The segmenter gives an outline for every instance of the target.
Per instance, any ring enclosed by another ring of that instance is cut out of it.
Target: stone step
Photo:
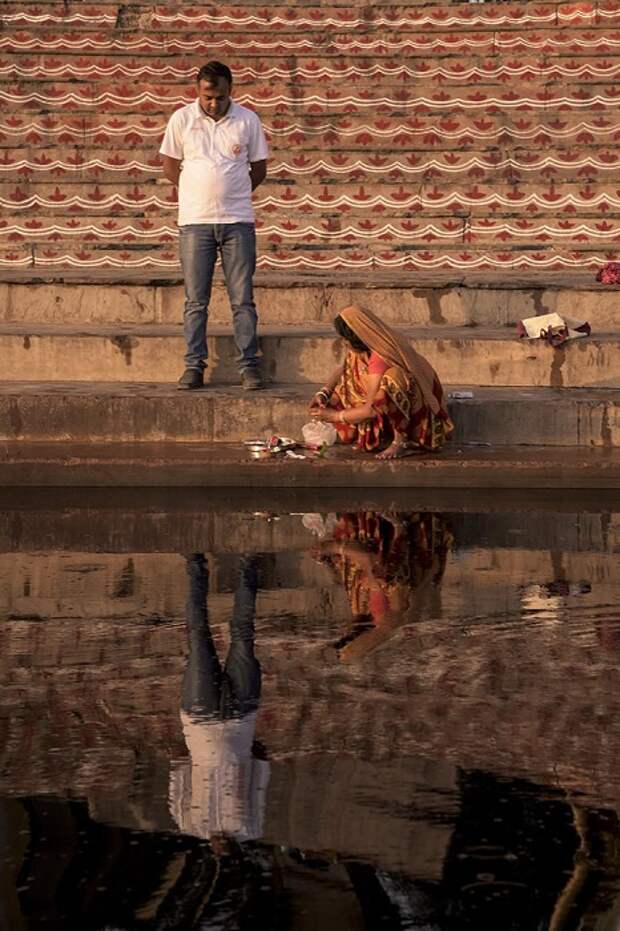
[[[617,287],[597,285],[591,272],[546,272],[540,271],[527,275],[514,273],[508,278],[500,272],[431,272],[403,273],[357,272],[354,277],[343,275],[337,280],[315,274],[278,274],[259,272],[256,277],[256,299],[262,326],[331,325],[334,315],[343,307],[355,302],[375,309],[386,322],[400,326],[499,327],[514,326],[519,319],[554,312],[590,322],[595,331],[620,329],[620,314]],[[108,325],[178,324],[182,319],[184,296],[180,274],[157,273],[54,270],[46,283],[27,272],[14,272],[0,269],[0,324]],[[230,305],[220,277],[217,273],[210,309],[210,323],[217,325],[230,325]]]
[[[620,250],[606,248],[602,245],[587,244],[572,248],[550,247],[528,244],[521,246],[511,244],[500,249],[481,245],[424,247],[420,245],[365,245],[361,246],[282,243],[260,252],[257,264],[258,269],[275,272],[320,273],[332,272],[337,275],[374,270],[378,273],[409,271],[413,276],[422,271],[441,271],[470,272],[503,270],[511,274],[528,274],[532,269],[549,270],[588,270],[593,280],[598,270],[606,263],[620,259]],[[93,270],[101,268],[113,270],[157,272],[167,271],[177,278],[180,271],[177,250],[173,242],[169,247],[135,244],[91,244],[85,247],[68,244],[60,247],[17,244],[10,248],[0,249],[0,268],[31,271],[37,277],[47,277],[71,269]]]
[[[599,79],[586,87],[572,83],[567,89],[561,81],[550,85],[543,81],[507,90],[504,84],[473,92],[470,84],[440,90],[436,86],[377,88],[375,83],[370,90],[344,84],[340,93],[332,93],[325,88],[299,88],[288,85],[271,85],[251,94],[242,88],[235,98],[239,104],[250,106],[262,116],[306,112],[315,115],[332,115],[372,112],[387,116],[454,112],[497,113],[498,109],[517,110],[554,111],[560,108],[569,112],[582,113],[620,105],[620,92],[614,82],[604,82]],[[41,111],[60,111],[68,108],[73,112],[91,113],[94,107],[103,112],[123,114],[137,110],[146,113],[169,113],[180,105],[191,103],[195,98],[195,92],[184,85],[141,83],[132,82],[95,85],[58,81],[41,87],[38,82],[19,82],[0,84],[0,101],[6,114],[20,112],[26,107]]]
[[[542,141],[547,146],[566,144],[579,147],[586,143],[590,152],[598,145],[614,145],[620,128],[620,114],[616,108],[606,107],[603,121],[587,113],[568,113],[563,110],[561,116],[549,116],[543,112],[519,110],[483,115],[456,111],[437,114],[420,113],[391,118],[371,113],[330,114],[318,115],[307,113],[266,115],[262,123],[273,147],[293,145],[295,149],[336,147],[388,148],[390,152],[408,150],[440,152],[449,149],[495,148],[514,144],[538,147]],[[131,112],[115,117],[105,114],[41,114],[32,109],[25,109],[0,118],[0,145],[5,146],[23,144],[48,146],[56,141],[59,145],[82,144],[94,147],[112,144],[119,147],[152,145],[157,150],[169,113],[148,114]]]
[[[590,25],[586,34],[582,28],[565,24],[561,27],[508,30],[479,23],[474,34],[456,28],[447,33],[429,29],[417,34],[388,32],[383,26],[379,34],[360,34],[350,30],[330,30],[318,37],[305,31],[303,36],[276,32],[266,34],[255,31],[219,31],[217,36],[202,37],[192,30],[154,36],[120,28],[101,32],[85,25],[61,29],[26,23],[18,30],[7,31],[0,37],[0,51],[31,54],[41,49],[41,34],[45,35],[45,49],[54,54],[103,52],[121,56],[137,56],[154,54],[241,56],[259,55],[263,58],[280,58],[284,55],[303,57],[346,55],[381,58],[396,55],[428,61],[428,57],[465,60],[472,56],[535,54],[569,55],[574,58],[613,57],[617,49],[616,39],[610,39],[603,23]]]
[[[301,426],[309,420],[307,405],[315,386],[280,386],[252,395],[233,387],[179,393],[174,385],[0,382],[0,437],[3,443],[41,443],[62,440],[68,451],[74,443],[141,443],[145,451],[148,444],[167,442],[188,449],[184,444],[227,443],[241,444],[244,440],[273,434],[301,437]],[[470,444],[493,447],[522,446],[572,447],[609,449],[620,445],[620,392],[616,389],[603,390],[534,388],[526,389],[476,388],[472,400],[448,400],[448,408],[456,426],[450,455],[465,455]],[[235,451],[236,459],[247,464],[251,460],[239,444]],[[265,463],[252,462],[262,469]]]
[[[305,106],[311,108],[321,104],[327,108],[358,109],[391,106],[397,109],[427,102],[427,107],[444,109],[450,99],[467,110],[485,101],[514,110],[521,98],[544,110],[543,102],[550,98],[560,105],[565,97],[579,110],[581,100],[591,99],[595,107],[600,96],[617,102],[618,60],[598,64],[572,62],[572,66],[552,63],[520,67],[514,63],[487,65],[480,58],[474,65],[471,58],[450,69],[448,65],[416,69],[401,64],[401,70],[370,65],[367,74],[360,67],[343,74],[332,69],[324,74],[307,69],[270,67],[262,77],[260,71],[241,68],[234,75],[234,96],[237,101],[257,109]],[[108,63],[109,74],[82,66],[83,74],[73,68],[55,65],[50,74],[42,67],[12,69],[3,68],[0,60],[0,98],[10,106],[20,102],[57,106],[59,99],[68,95],[78,110],[94,103],[124,107],[133,100],[139,105],[147,100],[154,105],[174,107],[195,100],[196,63],[181,76],[161,65],[159,79],[150,74],[147,67],[135,69],[137,73],[132,75],[127,65],[122,69]]]
[[[440,36],[450,32],[470,32],[476,36],[494,29],[523,32],[552,27],[610,30],[617,26],[619,13],[610,7],[601,14],[593,5],[587,10],[567,4],[532,10],[531,4],[514,5],[508,14],[502,3],[493,9],[487,5],[478,12],[464,4],[450,4],[450,15],[446,15],[445,5],[416,11],[398,4],[389,7],[379,6],[361,11],[355,7],[304,7],[284,11],[262,9],[253,13],[227,6],[219,8],[217,14],[162,10],[157,8],[135,8],[114,4],[104,12],[90,11],[68,13],[60,8],[56,12],[34,13],[17,8],[10,11],[3,7],[2,22],[7,29],[27,28],[32,33],[61,31],[69,35],[94,30],[104,33],[168,36],[202,33],[212,34],[216,37],[252,33],[259,36],[315,35],[318,43],[326,44],[335,35],[365,35],[373,31],[384,37],[424,33]]]
[[[289,9],[280,8],[248,10],[227,5],[218,8],[217,13],[195,11],[195,7],[183,7],[166,10],[147,4],[120,8],[118,3],[96,4],[87,9],[60,3],[47,5],[42,9],[26,6],[22,3],[4,3],[1,21],[7,28],[52,29],[60,27],[67,30],[88,28],[107,29],[141,29],[150,33],[212,29],[227,33],[241,29],[258,32],[262,29],[275,33],[319,31],[324,35],[333,30],[359,31],[373,28],[421,31],[471,30],[477,31],[482,28],[533,29],[544,27],[613,27],[620,15],[611,2],[584,8],[572,4],[540,3],[536,9],[526,3],[496,3],[474,8],[465,4],[438,4],[424,8],[405,3],[361,9],[350,5],[311,6]]]
[[[572,341],[560,349],[552,349],[542,340],[519,339],[515,331],[431,326],[401,331],[435,368],[442,382],[466,386],[513,387],[620,388],[620,334],[603,333]],[[122,326],[107,328],[93,326],[27,325],[17,323],[0,325],[0,350],[3,360],[3,381],[91,382],[94,376],[98,382],[175,382],[180,373],[185,347],[181,325]],[[260,346],[264,374],[271,383],[309,385],[323,382],[342,357],[342,345],[332,327],[265,327],[260,328]],[[209,364],[205,378],[214,385],[238,385],[237,353],[231,329],[214,326],[208,330]]]
[[[309,488],[353,490],[398,489],[426,489],[434,493],[441,489],[467,489],[466,498],[471,490],[526,489],[528,497],[536,498],[536,490],[548,489],[553,496],[561,489],[573,493],[574,489],[619,490],[620,486],[620,453],[615,449],[576,448],[541,446],[480,449],[453,445],[438,455],[415,456],[396,462],[381,462],[370,455],[352,454],[348,448],[337,447],[325,461],[298,460],[264,461],[249,460],[237,445],[190,443],[108,443],[26,442],[4,442],[0,448],[0,480],[6,488],[57,487],[124,488],[147,487],[165,488],[196,487],[203,488],[278,489]]]
[[[496,118],[470,119],[457,114],[453,117],[435,116],[417,120],[399,119],[372,120],[361,116],[355,119],[325,117],[312,120],[294,115],[286,119],[263,120],[263,124],[270,146],[270,163],[290,162],[292,153],[311,153],[333,158],[329,153],[358,158],[369,153],[386,153],[383,158],[401,159],[409,155],[449,163],[458,151],[460,161],[467,157],[504,159],[514,157],[515,151],[527,153],[536,152],[539,160],[541,143],[560,160],[565,152],[582,152],[587,143],[587,156],[597,165],[615,145],[620,128],[620,117],[612,113],[602,126],[576,115],[572,119],[551,124],[543,119],[518,120],[518,125],[507,125]],[[3,160],[6,149],[22,150],[31,160],[49,152],[52,144],[59,147],[57,160],[66,162],[80,146],[83,159],[100,158],[118,153],[124,158],[145,160],[155,156],[167,121],[164,114],[153,120],[132,114],[117,121],[102,119],[98,123],[81,120],[46,120],[41,116],[19,117],[14,123],[0,122],[0,154]]]
[[[432,244],[464,251],[470,247],[499,249],[537,246],[541,248],[602,249],[620,243],[620,218],[598,219],[591,218],[565,219],[542,218],[453,217],[411,218],[381,215],[359,216],[299,216],[294,219],[283,210],[256,217],[256,230],[259,253],[283,246],[303,248],[320,246],[329,250],[366,248],[370,244],[381,244],[381,252],[397,246],[426,251]],[[148,218],[63,214],[59,212],[52,216],[21,215],[0,220],[0,247],[9,250],[18,244],[33,246],[35,260],[44,258],[46,250],[68,249],[73,254],[107,247],[120,252],[134,244],[151,255],[178,249],[178,227],[173,216],[155,216]]]
[[[534,180],[540,174],[544,182],[554,172],[567,181],[570,175],[586,178],[589,172],[600,173],[603,178],[613,178],[620,159],[616,148],[609,144],[590,144],[586,151],[574,143],[548,145],[543,153],[532,143],[521,143],[501,151],[495,146],[460,152],[433,150],[424,151],[413,145],[399,145],[398,150],[379,154],[370,151],[367,143],[328,145],[316,138],[299,153],[286,140],[272,139],[269,161],[270,177],[280,178],[283,173],[313,177],[329,174],[348,176],[364,172],[377,179],[395,177],[399,170],[403,176],[427,173],[431,178],[441,177],[441,173],[455,174],[485,172],[502,177],[509,171],[516,178],[530,174]],[[130,181],[146,172],[150,177],[161,172],[161,159],[154,144],[123,144],[116,140],[104,146],[77,141],[72,147],[42,137],[19,144],[0,144],[0,174],[4,180],[10,180],[14,174],[37,175],[53,177],[64,171],[69,180],[84,174],[110,180],[131,172]]]
[[[504,192],[506,183],[512,185],[512,194],[517,185],[536,185],[536,190],[545,190],[551,183],[561,188],[568,183],[584,186],[589,182],[604,183],[614,192],[620,180],[620,156],[606,147],[601,153],[553,150],[540,155],[527,150],[485,153],[433,153],[405,152],[377,154],[360,151],[326,151],[319,149],[302,153],[277,151],[270,154],[267,188],[276,193],[275,185],[313,183],[330,184],[345,182],[354,187],[359,183],[373,187],[394,183],[422,183],[429,187],[459,184],[467,190],[481,184],[489,185],[487,190]],[[160,157],[156,151],[114,150],[87,151],[77,146],[70,150],[46,149],[42,152],[28,148],[4,149],[0,154],[0,180],[7,185],[23,180],[29,187],[61,177],[64,185],[93,182],[131,187],[164,177]]]
[[[310,178],[290,178],[279,180],[268,178],[254,195],[254,207],[259,218],[285,211],[294,219],[316,213],[327,214],[367,215],[372,211],[380,214],[428,216],[466,214],[472,217],[487,217],[490,211],[496,216],[521,216],[525,210],[528,218],[545,215],[571,219],[595,216],[604,219],[617,216],[620,211],[620,197],[614,183],[601,179],[576,182],[559,179],[507,181],[501,177],[491,186],[472,180],[455,188],[453,179],[426,180],[413,186],[405,179],[349,181],[332,178],[327,183]],[[76,210],[88,214],[96,210],[108,215],[120,208],[126,213],[169,211],[172,218],[176,217],[176,194],[168,183],[154,172],[152,178],[139,182],[135,179],[90,180],[66,178],[31,180],[27,177],[9,180],[0,190],[0,208],[16,214],[35,208],[38,215]]]
[[[401,56],[385,55],[370,63],[363,63],[352,53],[335,56],[318,47],[316,54],[274,55],[235,52],[226,60],[234,76],[235,87],[283,81],[319,87],[333,81],[346,81],[357,87],[372,86],[374,82],[391,86],[412,82],[432,86],[434,82],[458,86],[473,82],[486,85],[497,82],[529,82],[535,79],[581,84],[592,82],[617,80],[620,65],[618,48],[609,51],[604,58],[593,55],[576,59],[573,54],[558,54],[548,58],[536,53],[520,56],[517,62],[507,53],[501,57],[496,54],[481,55],[479,49],[438,63],[415,59],[408,55],[405,63]],[[160,52],[124,55],[115,50],[114,56],[92,53],[87,56],[73,52],[52,52],[40,47],[30,52],[0,49],[0,82],[38,79],[43,87],[48,82],[71,80],[89,82],[155,79],[158,83],[193,82],[197,72],[196,55],[178,53],[172,61]]]

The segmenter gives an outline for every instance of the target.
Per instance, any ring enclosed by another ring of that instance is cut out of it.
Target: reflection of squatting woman
[[[453,426],[444,406],[442,387],[436,374],[428,362],[410,346],[407,341],[369,311],[355,306],[344,308],[334,321],[335,329],[349,344],[344,362],[332,375],[327,383],[313,398],[310,405],[311,415],[318,420],[333,423],[342,442],[355,444],[358,449],[378,453],[378,458],[391,459],[410,454],[414,450],[437,451],[452,432]]]
[[[439,591],[452,538],[442,516],[432,514],[361,511],[339,514],[331,540],[323,542],[316,552],[318,559],[331,568],[337,580],[343,583],[351,609],[351,620],[342,638],[336,644],[340,661],[347,662],[361,658],[384,644],[404,625],[413,623],[420,619],[440,615]]]
[[[190,760],[177,767],[171,776],[170,805],[172,814],[181,832],[207,838],[223,837],[242,842],[261,837],[270,764],[255,757],[252,752],[261,684],[260,666],[254,654],[254,627],[257,575],[256,558],[241,557],[230,628],[230,647],[224,668],[220,664],[209,627],[207,606],[208,569],[202,554],[188,558],[189,594],[187,605],[187,621],[189,648],[188,663],[183,685],[181,719]]]

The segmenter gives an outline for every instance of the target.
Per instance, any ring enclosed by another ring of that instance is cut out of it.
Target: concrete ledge
[[[572,489],[577,488],[620,489],[620,450],[592,450],[533,448],[476,449],[465,451],[454,447],[438,455],[420,455],[394,462],[381,462],[371,455],[355,455],[347,448],[337,447],[326,460],[295,460],[284,458],[265,461],[251,460],[239,446],[184,444],[117,444],[5,443],[0,446],[0,481],[6,486],[177,486],[265,488],[295,487],[334,488],[529,488]]]
[[[252,393],[229,387],[207,388],[200,391],[179,392],[174,385],[132,384],[13,383],[0,381],[0,441],[53,442],[81,443],[94,442],[235,443],[276,433],[300,438],[302,425],[308,421],[308,402],[316,386],[284,386]],[[620,390],[474,388],[474,399],[448,401],[448,408],[456,426],[451,445],[486,444],[494,446],[620,447]]]
[[[608,333],[572,341],[555,351],[541,340],[519,339],[513,329],[419,327],[400,330],[436,369],[441,381],[473,386],[596,388],[620,388],[620,334]],[[101,382],[176,382],[183,369],[184,341],[181,327],[159,326],[78,327],[9,324],[0,326],[0,354],[3,360],[2,375],[5,381],[18,380],[91,382],[94,376]],[[343,344],[331,327],[290,327],[261,329],[260,340],[265,378],[277,384],[321,384],[343,357]],[[212,326],[208,340],[209,360],[205,378],[215,385],[239,385],[240,377],[235,360],[238,355],[231,330]]]
[[[595,327],[616,328],[620,323],[617,287],[596,284],[594,272],[491,272],[404,272],[396,270],[392,272],[335,272],[331,273],[295,271],[288,274],[262,271],[256,274],[256,299],[262,325],[329,324],[340,308],[355,302],[372,307],[389,323],[414,326],[507,326],[522,318],[552,311],[587,320]],[[0,323],[75,324],[173,324],[181,322],[184,299],[182,281],[178,273],[134,270],[63,270],[39,272],[0,268]],[[221,278],[217,275],[211,306],[211,322],[225,324],[230,323],[230,309]]]

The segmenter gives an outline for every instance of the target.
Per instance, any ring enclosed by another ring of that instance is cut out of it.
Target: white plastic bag
[[[313,447],[320,448],[325,445],[330,446],[336,442],[337,436],[337,432],[333,424],[316,420],[305,424],[302,428],[302,434],[305,444]]]
[[[332,534],[337,524],[337,516],[333,513],[328,513],[325,517],[320,513],[305,513],[302,518],[302,523],[305,528],[314,534],[320,539],[324,539]]]

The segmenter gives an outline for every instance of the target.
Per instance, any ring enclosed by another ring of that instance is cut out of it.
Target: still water
[[[6,502],[0,517],[0,929],[98,930],[231,929],[302,931],[490,929],[500,931],[620,931],[620,576],[620,514],[611,505],[512,507],[411,507],[416,502],[331,501],[294,506],[172,501],[122,506],[100,500],[66,504],[52,497],[39,505]]]

